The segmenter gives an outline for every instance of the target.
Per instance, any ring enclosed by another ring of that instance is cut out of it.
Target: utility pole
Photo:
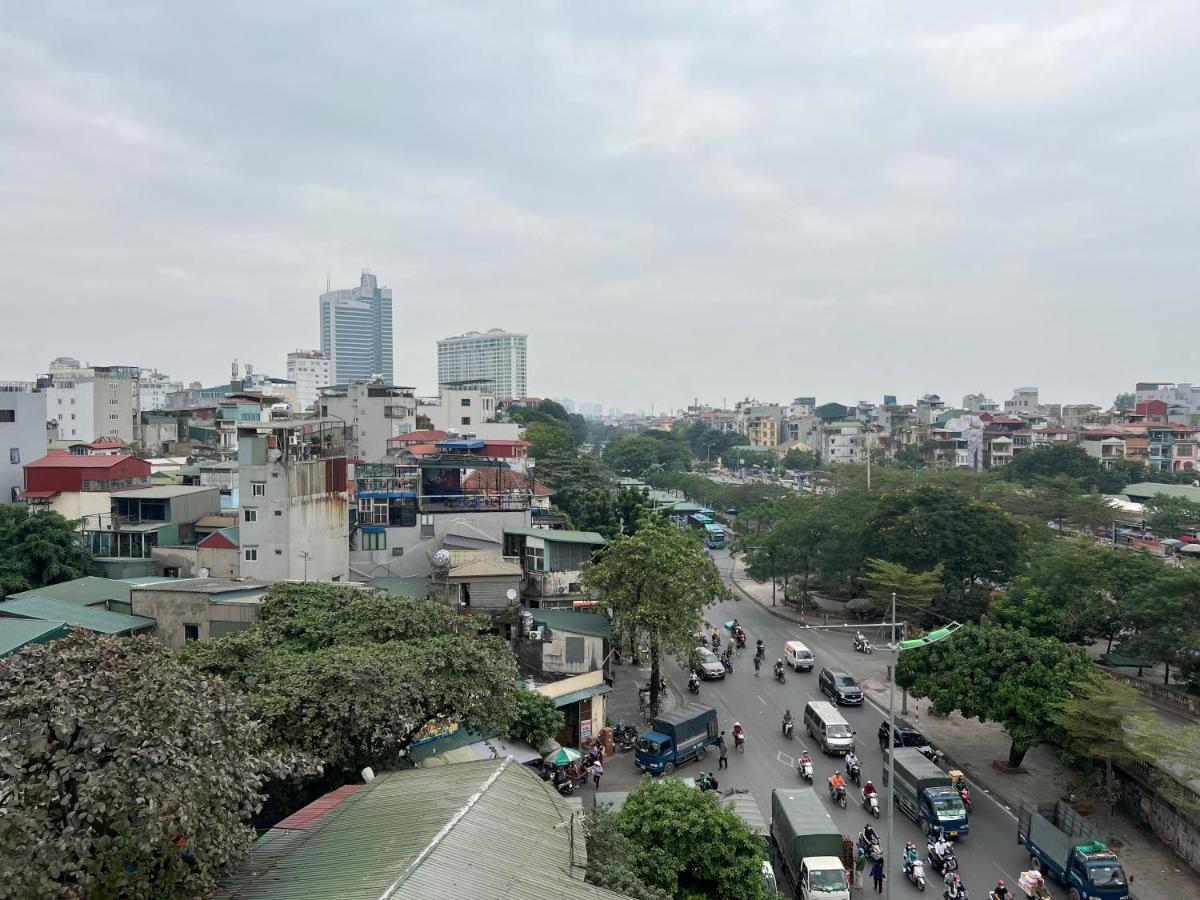
[[[302,559],[304,564],[303,575],[303,580],[307,582],[307,573],[308,561],[312,558],[313,554],[306,550],[298,552],[298,557]]]

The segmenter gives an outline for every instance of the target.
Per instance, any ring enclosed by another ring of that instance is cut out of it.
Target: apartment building
[[[417,403],[413,388],[386,384],[379,380],[327,386],[322,388],[317,402],[320,416],[344,421],[351,429],[349,454],[352,458],[372,462],[383,460],[387,454],[390,438],[416,430]]]
[[[286,372],[287,378],[295,383],[296,396],[298,409],[307,411],[313,407],[318,398],[320,389],[333,383],[331,363],[329,358],[322,350],[297,350],[287,354]]]
[[[822,430],[821,459],[823,464],[846,463],[861,463],[866,461],[866,441],[863,423],[856,421],[844,421],[825,424]]]
[[[437,342],[438,358],[438,385],[469,381],[490,381],[495,397],[501,400],[521,399],[527,396],[527,335],[508,332],[498,327],[485,332],[472,331],[459,336],[442,339]]]
[[[31,382],[0,382],[0,503],[18,503],[24,484],[24,465],[45,455],[47,447],[47,394]]]
[[[1040,414],[1039,391],[1038,387],[1019,387],[1014,390],[1012,398],[1004,402],[1004,413],[1011,415],[1036,416]]]
[[[89,441],[102,436],[116,436],[131,445],[138,440],[140,428],[140,369],[127,366],[97,366],[73,368],[59,367],[38,378],[37,386],[45,392],[47,400],[47,418],[55,421],[59,438]]]
[[[184,389],[183,383],[155,369],[141,370],[138,379],[139,408],[144,412],[159,410],[167,408],[168,404],[167,398],[172,394],[180,392]]]

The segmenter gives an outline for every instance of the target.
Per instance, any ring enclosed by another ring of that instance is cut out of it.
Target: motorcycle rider
[[[845,765],[847,776],[849,776],[853,768],[861,766],[854,750],[850,750],[845,757]]]
[[[793,726],[793,717],[789,709],[786,709],[782,721],[782,727],[785,732],[789,731],[789,726]]]
[[[870,824],[864,826],[862,834],[863,839],[866,846],[876,845],[880,843],[878,836]]]
[[[783,674],[784,665],[782,659],[778,659],[774,667],[774,674],[777,679],[781,677]]]
[[[906,874],[912,872],[915,862],[920,858],[916,846],[911,842],[907,842],[903,856],[904,862],[904,870]]]
[[[997,882],[997,886],[993,889],[992,893],[996,900],[1009,900],[1010,894],[1005,885],[1005,883],[1002,879]]]
[[[876,795],[877,791],[872,782],[868,779],[863,788],[863,793],[864,797],[870,797]]]
[[[854,645],[856,649],[860,649],[864,647],[866,643],[866,639],[860,630],[856,630],[854,641]]]
[[[933,852],[940,866],[944,867],[950,852],[950,846],[943,835],[939,834],[933,846]]]
[[[955,898],[962,896],[963,888],[960,875],[956,872],[947,872],[944,877],[945,890],[948,897]]]
[[[747,641],[747,637],[746,632],[738,624],[735,628],[735,639],[738,646],[744,647]]]
[[[700,678],[696,671],[693,670],[689,678],[688,685],[689,691],[698,692],[700,685]]]
[[[802,770],[806,763],[811,768],[812,764],[812,760],[811,756],[807,750],[804,750],[797,761],[797,768]]]
[[[732,733],[734,738],[735,746],[739,746],[745,740],[745,733],[743,727],[739,722],[735,722],[732,729]]]
[[[761,638],[756,641],[756,658],[761,659],[765,658],[765,644]]]
[[[835,794],[839,790],[845,790],[846,784],[840,773],[835,771],[828,780],[828,783],[831,795]]]

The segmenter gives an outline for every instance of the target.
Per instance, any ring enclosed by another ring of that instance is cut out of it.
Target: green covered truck
[[[771,838],[782,868],[795,891],[794,896],[803,900],[849,900],[850,894],[848,875],[843,857],[843,836],[812,786],[801,786],[773,789],[772,796]]]

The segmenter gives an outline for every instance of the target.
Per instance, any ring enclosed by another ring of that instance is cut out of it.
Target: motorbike
[[[906,863],[904,867],[904,872],[905,876],[918,890],[923,892],[926,886],[926,882],[924,872],[924,863],[919,858],[910,865]]]
[[[873,653],[873,647],[870,641],[865,638],[860,639],[856,637],[854,641],[854,650],[868,655]]]
[[[745,735],[744,733],[742,734],[734,734],[735,749],[744,753]]]
[[[853,782],[857,786],[861,786],[861,764],[857,763],[848,763],[846,767],[849,780]]]
[[[775,679],[781,683],[786,683],[786,678],[782,667],[775,668],[774,675]]]
[[[945,900],[968,900],[968,893],[966,888],[961,881],[951,883],[947,888],[944,893]]]
[[[726,657],[722,657],[721,661],[725,669],[727,675],[733,673],[734,668],[730,659]]]
[[[844,810],[847,806],[847,796],[845,786],[830,786],[830,796],[832,801],[838,803]]]
[[[793,735],[794,725],[794,720],[785,720],[782,724],[782,730],[783,734],[786,738],[791,739]]]
[[[736,644],[739,649],[744,649],[747,643],[747,635],[743,632],[739,631],[736,635]]]
[[[970,788],[965,786],[961,788],[959,792],[967,811],[970,812],[972,807],[970,796]]]
[[[698,643],[700,646],[707,647],[709,646],[709,641],[707,635],[702,634],[698,636]]]
[[[869,841],[864,831],[858,836],[858,848],[861,853],[869,858],[872,863],[882,859],[882,849],[878,838]]]
[[[802,779],[807,783],[812,784],[814,779],[813,766],[811,761],[800,760],[797,764],[797,769]]]
[[[881,811],[877,792],[869,794],[863,794],[862,801],[862,807],[878,820],[881,815]]]
[[[953,852],[953,848],[948,849],[944,860],[938,857],[934,850],[934,846],[930,844],[927,851],[927,857],[931,867],[939,876],[944,876],[949,872],[957,871],[958,864]]]
[[[688,680],[688,692],[699,695],[700,690],[699,679],[694,677]]]

